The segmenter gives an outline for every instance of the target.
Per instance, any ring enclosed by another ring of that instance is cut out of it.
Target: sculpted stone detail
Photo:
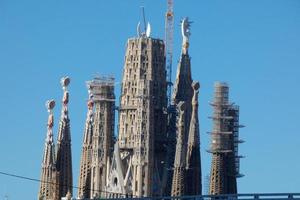
[[[63,90],[63,94],[62,105],[61,116],[59,124],[58,137],[57,141],[56,162],[56,168],[59,174],[58,187],[58,191],[57,191],[59,198],[66,196],[69,191],[72,195],[73,188],[72,165],[71,142],[70,121],[68,113],[69,93],[67,87],[70,82],[70,77],[64,77],[61,79],[61,83]]]
[[[94,112],[93,108],[94,104],[91,98],[92,95],[90,95],[90,99],[88,101],[88,110],[86,119],[82,149],[80,165],[80,171],[78,185],[78,197],[83,199],[84,198],[90,198],[91,188],[91,174],[92,154],[92,142],[93,136],[94,118],[93,120]]]
[[[198,109],[198,97],[200,85],[198,82],[193,82],[191,72],[191,59],[188,53],[190,30],[190,22],[186,17],[182,22],[182,28],[183,44],[175,82],[171,105],[168,108],[165,51],[165,45],[163,40],[150,38],[150,26],[139,34],[137,38],[130,38],[127,43],[121,88],[120,105],[116,108],[114,91],[115,79],[109,76],[103,76],[97,77],[87,83],[89,93],[88,108],[83,135],[77,198],[82,199],[90,199],[136,197],[150,197],[193,195],[201,195],[201,172],[200,143]],[[42,179],[55,183],[53,187],[42,183],[39,196],[51,200],[59,200],[63,197],[69,199],[72,195],[72,168],[71,145],[70,122],[68,112],[69,93],[67,89],[70,82],[69,77],[64,77],[61,81],[64,93],[62,102],[63,106],[60,119],[56,155],[54,148],[52,130],[53,125],[52,102],[49,113],[48,128],[42,171]],[[115,121],[115,110],[118,110],[118,135],[114,137]]]
[[[145,37],[133,38],[128,40],[123,74],[122,87],[120,100],[119,119],[119,133],[118,140],[121,154],[128,156],[125,167],[128,168],[128,157],[132,162],[132,171],[133,175],[131,185],[132,195],[136,197],[161,195],[161,187],[161,180],[163,176],[164,166],[163,162],[166,158],[166,153],[164,145],[166,142],[166,125],[167,117],[163,111],[167,106],[166,87],[166,79],[164,49],[164,44],[162,40]]]
[[[108,164],[113,152],[114,117],[115,115],[115,105],[114,82],[114,78],[102,76],[94,79],[88,83],[90,91],[91,89],[92,98],[94,105],[95,109],[93,117],[94,121],[93,122],[92,153],[91,176],[91,191],[90,198],[96,198],[105,197],[106,193],[105,191],[108,169]]]
[[[44,199],[55,200],[55,196],[53,194],[55,190],[54,184],[56,176],[55,155],[55,146],[53,140],[53,128],[54,124],[53,109],[55,105],[55,101],[54,100],[50,100],[46,102],[46,106],[49,114],[48,118],[47,129],[47,133],[46,137],[45,144],[43,159],[42,164],[41,179],[40,188],[39,192],[38,199]]]

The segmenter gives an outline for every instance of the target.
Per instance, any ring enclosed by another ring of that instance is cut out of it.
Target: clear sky
[[[262,192],[299,192],[300,178],[300,134],[299,130],[300,118],[300,36],[300,1],[296,0],[205,0],[175,0],[175,14],[174,73],[179,56],[181,40],[179,23],[181,18],[189,16],[192,21],[190,51],[192,62],[193,79],[201,82],[200,103],[201,143],[203,175],[209,174],[210,156],[206,151],[209,146],[209,135],[205,133],[211,130],[212,125],[209,117],[213,111],[209,104],[212,99],[214,81],[226,81],[230,86],[230,99],[240,105],[240,121],[247,127],[241,130],[240,135],[247,142],[240,146],[240,153],[247,157],[241,160],[241,172],[246,175],[238,181],[239,193]],[[47,99],[53,98],[58,102],[55,111],[55,135],[57,135],[57,124],[60,113],[62,92],[59,81],[61,77],[67,75],[71,76],[70,93],[70,111],[72,138],[74,186],[77,184],[80,154],[86,111],[87,92],[85,82],[98,74],[113,74],[120,84],[127,39],[136,35],[136,25],[141,18],[140,6],[144,5],[146,9],[146,17],[152,26],[152,37],[164,38],[164,16],[166,9],[166,0],[53,0],[49,1],[31,0],[0,0],[0,135],[0,171],[12,173],[39,179],[46,130],[47,112],[44,104]],[[39,188],[39,183],[7,177],[0,175],[0,200],[6,194],[12,199],[36,199]],[[116,96],[120,96],[120,85],[116,85]]]

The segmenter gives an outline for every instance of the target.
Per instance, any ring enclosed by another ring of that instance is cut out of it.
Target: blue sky
[[[192,21],[190,52],[192,59],[193,79],[200,81],[201,85],[199,114],[201,126],[202,169],[205,176],[210,171],[210,155],[205,151],[209,146],[209,135],[205,134],[212,128],[211,120],[207,118],[213,113],[209,103],[213,96],[213,81],[226,81],[230,86],[230,99],[240,105],[240,122],[246,125],[239,135],[247,142],[240,146],[241,154],[247,157],[241,161],[241,172],[246,175],[238,181],[240,193],[261,192],[299,192],[300,178],[300,161],[299,157],[300,137],[299,133],[300,99],[299,89],[300,81],[300,4],[299,0],[249,0],[245,1],[235,0],[220,1],[214,0],[175,0],[175,21],[174,64],[179,58],[181,40],[179,23],[181,18],[189,16]],[[70,111],[72,139],[74,185],[77,185],[79,163],[86,108],[87,93],[85,82],[98,74],[113,74],[119,84],[121,79],[126,42],[128,38],[136,35],[136,25],[141,18],[139,6],[145,5],[147,20],[152,24],[152,37],[164,38],[164,16],[167,2],[163,0],[81,0],[49,1],[29,0],[25,1],[7,0],[0,0],[0,136],[0,171],[36,178],[40,178],[40,170],[46,132],[47,113],[44,104],[47,99],[53,98],[58,102],[55,111],[55,132],[60,113],[62,90],[59,83],[61,77],[67,75],[71,77],[70,94]],[[39,187],[38,183],[7,177],[0,175],[0,199],[7,194],[12,199],[36,199]],[[120,84],[116,85],[116,96],[120,96]],[[173,65],[174,79],[176,65]]]

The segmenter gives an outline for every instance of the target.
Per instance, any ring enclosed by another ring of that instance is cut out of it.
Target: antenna
[[[172,67],[173,47],[173,41],[174,23],[174,19],[173,4],[173,0],[167,0],[167,11],[165,17],[165,47],[166,61],[167,83],[167,87],[168,105],[172,104],[171,103],[172,87]]]
[[[150,23],[148,23],[150,22],[146,23],[145,10],[144,6],[141,6],[142,18],[143,24],[144,28],[143,26],[143,32],[141,29],[141,23],[139,22],[137,26],[137,33],[139,37],[150,37],[151,29]]]
[[[144,6],[141,6],[142,11],[142,15],[144,24],[144,31],[146,34],[146,25],[145,12]]]

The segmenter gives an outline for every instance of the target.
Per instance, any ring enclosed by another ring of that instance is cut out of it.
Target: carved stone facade
[[[190,57],[188,53],[190,30],[190,23],[187,17],[182,22],[182,32],[183,38],[182,51],[178,67],[173,96],[173,104],[179,106],[177,120],[177,140],[174,165],[174,170],[172,184],[172,189],[171,196],[194,195],[198,195],[202,193],[201,174],[200,147],[199,122],[198,119],[198,95],[200,86],[198,82],[193,83],[191,73],[191,66]]]
[[[131,185],[133,172],[132,174],[132,161],[130,158],[127,169],[124,169],[124,166],[122,162],[119,146],[118,142],[116,142],[114,146],[114,152],[111,164],[109,168],[109,174],[108,172],[106,191],[107,192],[106,197],[109,198],[117,198],[132,197],[132,192]]]
[[[92,154],[91,177],[91,191],[90,198],[96,198],[105,197],[106,193],[105,191],[108,169],[109,160],[112,156],[114,127],[115,109],[114,79],[110,77],[100,77],[88,82],[89,88],[91,90],[92,98],[94,105],[95,109],[94,116],[92,147]]]
[[[78,192],[77,196],[83,199],[84,198],[90,198],[91,188],[91,170],[92,158],[93,132],[94,122],[93,117],[94,113],[93,108],[93,103],[94,105],[90,95],[90,98],[88,102],[88,109],[86,121],[85,126],[83,142],[82,149],[80,165],[80,171],[78,183]]]
[[[54,123],[54,119],[52,110],[54,107],[55,103],[52,99],[52,101],[48,101],[46,104],[49,114],[47,126],[47,134],[45,142],[45,146],[42,164],[41,179],[40,188],[39,192],[38,199],[44,199],[55,200],[53,193],[55,192],[55,185],[50,183],[53,183],[56,177],[55,155],[55,148],[53,140],[53,130],[52,130]]]
[[[189,195],[197,195],[202,194],[202,175],[201,166],[200,143],[200,133],[199,129],[198,108],[198,97],[200,86],[199,82],[193,82],[192,86],[194,91],[192,102],[192,114],[190,122],[189,131],[189,133],[187,145],[186,168],[186,194]]]
[[[185,119],[186,119],[185,114],[185,103],[182,101],[178,103],[178,109],[179,115],[178,113],[177,130],[177,137],[176,150],[174,164],[173,180],[172,185],[172,190],[171,195],[174,196],[181,196],[185,195],[185,189],[187,186],[185,185],[186,175],[185,177],[186,157],[186,144],[184,136],[185,132],[185,128],[186,124]]]
[[[66,196],[68,192],[72,194],[73,188],[72,165],[71,142],[70,121],[68,113],[69,92],[67,91],[67,87],[70,81],[68,77],[64,77],[61,81],[64,92],[62,103],[61,118],[60,117],[58,136],[57,142],[56,163],[56,169],[59,173],[58,188],[58,195],[60,198]]]
[[[163,40],[150,38],[150,24],[143,34],[139,26],[138,37],[129,39],[127,44],[121,89],[120,106],[115,108],[114,79],[109,77],[98,77],[87,83],[89,91],[88,112],[85,125],[81,158],[77,198],[82,199],[91,199],[125,197],[146,197],[167,196],[196,195],[201,194],[201,172],[198,104],[199,82],[192,82],[190,57],[188,51],[190,34],[189,29],[190,23],[187,19],[183,19],[182,26],[183,44],[172,99],[172,103],[168,108],[167,101],[167,88],[165,58],[165,45]],[[55,161],[55,177],[53,181],[57,181],[57,198],[72,196],[72,180],[70,130],[68,114],[68,93],[64,86],[64,99],[58,139],[57,161]],[[115,112],[116,108],[118,112],[118,136],[114,141]],[[43,172],[51,168],[43,168]],[[48,143],[47,149],[51,149]]]
[[[63,197],[65,197],[68,193],[72,194],[73,185],[72,182],[72,166],[71,145],[70,122],[68,114],[68,110],[69,94],[67,90],[67,86],[69,85],[70,81],[69,77],[62,77],[61,82],[64,93],[62,103],[61,117],[59,122],[59,126],[56,153],[53,140],[53,124],[54,124],[52,111],[55,104],[53,100],[47,102],[47,106],[49,114],[49,117],[47,127],[47,138],[45,144],[44,159],[43,157],[42,167],[41,184],[39,194],[39,199],[52,200],[59,200]]]
[[[167,116],[163,111],[167,108],[166,85],[166,79],[164,49],[164,41],[146,37],[128,39],[123,75],[122,88],[120,101],[119,122],[119,133],[118,140],[123,160],[128,156],[132,158],[133,179],[132,188],[132,195],[137,197],[158,195],[162,193],[161,188],[161,182],[164,170],[162,161],[166,159],[166,152],[163,145],[166,141],[166,128]]]

